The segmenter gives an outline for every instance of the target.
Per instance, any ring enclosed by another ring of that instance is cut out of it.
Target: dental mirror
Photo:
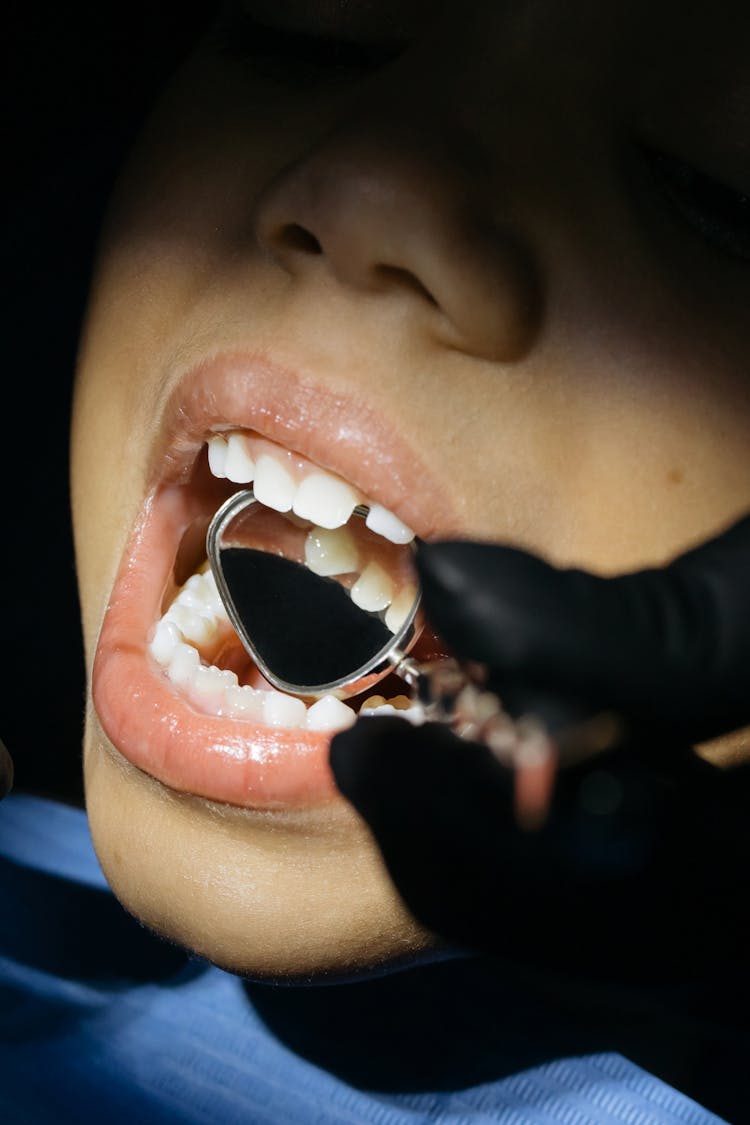
[[[268,681],[278,689],[293,695],[316,698],[330,693],[344,698],[366,690],[392,670],[409,683],[414,683],[418,672],[407,655],[423,628],[413,544],[395,544],[371,531],[364,522],[369,509],[357,506],[347,525],[329,531],[288,513],[280,513],[257,502],[251,488],[233,494],[215,513],[208,530],[206,544],[209,562],[228,615],[242,643]]]

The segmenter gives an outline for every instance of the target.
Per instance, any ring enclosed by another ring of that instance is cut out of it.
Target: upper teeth
[[[257,500],[264,505],[280,512],[287,512],[291,510],[294,503],[296,491],[295,482],[289,473],[273,457],[265,455],[259,458],[252,475],[244,483],[254,482],[254,492]]]
[[[225,477],[234,482],[241,483],[253,477],[254,469],[254,463],[250,453],[250,440],[247,435],[240,433],[234,433],[226,443],[220,438],[218,442],[213,438],[209,443],[209,461],[213,474],[219,477]]]
[[[361,498],[354,488],[341,479],[322,471],[317,471],[306,477],[298,487],[292,507],[295,514],[327,529],[335,529],[344,525],[349,519]]]
[[[214,477],[226,478],[235,483],[253,484],[254,497],[261,503],[280,512],[292,512],[322,528],[331,530],[345,526],[357,504],[369,507],[366,524],[372,531],[396,544],[406,544],[414,540],[414,532],[385,507],[368,501],[357,489],[337,475],[319,468],[300,456],[258,436],[232,430],[229,434],[215,434],[208,441],[208,463]]]
[[[397,544],[406,544],[412,541],[415,534],[391,512],[380,505],[374,504],[369,506],[369,510],[366,520],[366,526],[371,530]]]

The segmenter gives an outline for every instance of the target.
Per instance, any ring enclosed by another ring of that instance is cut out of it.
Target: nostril
[[[408,289],[424,298],[431,306],[438,307],[439,303],[433,295],[414,273],[404,268],[388,265],[379,265],[373,268],[373,272],[378,278],[383,280],[387,285],[394,284],[404,289]]]
[[[318,239],[307,229],[295,222],[284,226],[277,233],[275,241],[280,248],[288,250],[317,255],[323,253],[323,249]]]

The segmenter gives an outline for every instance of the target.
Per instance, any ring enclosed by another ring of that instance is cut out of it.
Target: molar
[[[186,590],[194,592],[201,601],[204,607],[203,612],[207,614],[212,614],[219,621],[229,622],[228,616],[217,587],[215,578],[207,561],[204,565],[206,569],[190,577],[183,588],[181,595],[185,594]]]
[[[365,699],[360,708],[360,714],[382,707],[386,705],[386,699],[381,695],[373,695]]]
[[[367,698],[361,707],[359,714],[363,717],[372,717],[389,715],[396,716],[409,722],[413,725],[422,725],[425,720],[424,708],[417,702],[402,695],[387,699],[378,695]]]
[[[174,623],[184,639],[198,645],[205,644],[214,638],[218,627],[216,619],[212,616],[196,610],[181,602],[178,598],[169,608],[162,619]]]
[[[397,711],[404,711],[411,710],[415,705],[415,701],[403,694],[386,699],[381,695],[373,695],[368,697],[361,705],[360,713],[370,711],[374,711],[383,708],[387,708]]]
[[[197,706],[213,714],[219,714],[223,710],[225,693],[227,689],[238,685],[238,680],[235,673],[227,669],[222,670],[212,665],[199,665],[194,671],[186,686],[191,699]]]
[[[262,721],[263,715],[263,698],[266,693],[254,689],[248,685],[238,685],[227,686],[224,697],[224,709],[226,714],[237,719]]]
[[[177,646],[166,669],[167,675],[171,682],[177,686],[187,685],[198,667],[200,667],[200,660],[197,650],[181,641]]]
[[[165,668],[169,665],[177,649],[178,645],[182,644],[182,636],[176,624],[163,618],[155,624],[149,644],[149,651],[158,664]]]

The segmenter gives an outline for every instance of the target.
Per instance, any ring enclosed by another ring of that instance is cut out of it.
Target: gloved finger
[[[690,743],[706,739],[750,722],[750,584],[742,582],[739,568],[728,563],[740,556],[750,562],[750,521],[743,521],[742,535],[731,536],[717,566],[715,542],[665,567],[607,579],[575,569],[562,570],[522,551],[489,543],[454,541],[420,545],[416,554],[427,618],[460,657],[488,664],[503,698],[545,696],[568,698],[584,711],[608,710],[627,716],[637,728],[650,724],[678,743]],[[707,595],[705,571],[712,560],[713,589]],[[737,616],[746,623],[744,630],[737,625]]]
[[[435,723],[414,728],[398,718],[371,718],[333,737],[329,759],[339,789],[372,828],[392,878],[413,914],[436,933],[469,945],[495,947],[500,934],[506,947],[519,947],[546,932],[559,911],[584,910],[590,893],[640,871],[658,844],[663,826],[655,814],[664,786],[653,776],[642,778],[628,765],[631,780],[605,778],[598,764],[593,785],[580,787],[593,771],[573,768],[559,778],[549,820],[537,831],[520,830],[514,816],[514,776],[486,748],[457,738],[447,727]],[[601,809],[609,807],[618,816],[602,815]]]
[[[416,729],[398,718],[370,718],[333,737],[329,758],[338,788],[371,826],[393,881],[413,915],[436,934],[471,946],[492,940],[505,912],[499,896],[493,892],[497,882],[497,868],[513,815],[513,781],[511,771],[501,768],[486,749],[459,739],[446,727],[432,723]]]
[[[615,978],[654,977],[685,968],[682,961],[704,952],[706,943],[724,940],[713,925],[702,932],[696,924],[694,882],[700,848],[694,841],[697,818],[684,792],[701,795],[711,788],[707,764],[696,761],[692,767],[701,777],[663,775],[620,753],[560,773],[549,819],[536,831],[521,830],[513,816],[514,778],[485,748],[456,738],[446,727],[431,723],[415,729],[401,719],[384,717],[368,719],[333,737],[330,760],[338,788],[371,827],[392,880],[411,913],[428,929],[453,946],[502,954],[522,961]]]

